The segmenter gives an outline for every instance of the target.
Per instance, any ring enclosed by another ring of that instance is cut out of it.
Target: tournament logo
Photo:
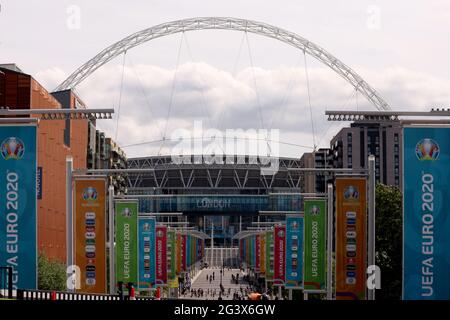
[[[83,194],[83,199],[87,201],[96,201],[98,197],[98,193],[97,190],[93,187],[88,187],[84,189]]]
[[[298,222],[294,220],[294,221],[291,222],[290,227],[292,230],[297,230],[299,227]]]
[[[164,234],[162,230],[158,230],[157,233],[157,237],[163,237],[163,233]]]
[[[150,224],[148,223],[144,223],[143,227],[143,231],[146,232],[150,231]]]
[[[1,154],[4,159],[7,160],[13,159],[14,160],[21,160],[25,152],[25,146],[22,140],[16,137],[9,137],[4,140],[1,145]]]
[[[310,212],[312,216],[318,216],[320,213],[320,208],[318,206],[314,205],[311,209]]]
[[[277,234],[279,238],[285,237],[284,236],[284,230],[279,230]]]
[[[421,140],[416,144],[415,152],[417,157],[420,161],[430,161],[428,160],[434,161],[438,159],[440,152],[440,148],[436,141],[432,139],[426,138]]]
[[[359,199],[359,195],[358,188],[354,186],[349,186],[345,188],[344,192],[344,196],[345,200],[352,201],[356,201]]]
[[[128,218],[132,216],[132,210],[129,208],[128,207],[124,208],[121,212],[121,215],[126,218]]]

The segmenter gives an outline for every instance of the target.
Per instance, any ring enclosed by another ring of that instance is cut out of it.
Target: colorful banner
[[[176,272],[179,276],[182,270],[182,255],[181,251],[182,247],[182,236],[180,233],[176,233],[176,245],[175,249],[176,253]]]
[[[336,299],[365,299],[366,285],[366,261],[367,251],[366,228],[366,179],[362,178],[336,178],[336,280]]]
[[[0,161],[0,177],[1,181],[0,204],[0,266],[13,267],[13,289],[37,289],[37,208],[36,201],[37,181],[36,174],[37,170],[36,147],[36,125],[1,125],[0,130],[0,150],[1,154]]]
[[[134,200],[125,201],[124,199],[120,201],[116,201],[115,208],[115,215],[116,255],[116,284],[119,282],[128,283],[130,282],[136,284],[138,283],[138,248],[137,244],[138,240],[137,230],[138,218],[138,201]]]
[[[138,255],[139,259],[138,263],[139,279],[138,288],[141,290],[149,289],[154,287],[156,279],[155,276],[155,258],[156,260],[155,251],[156,246],[155,242],[156,222],[154,218],[146,217],[142,216],[138,218]]]
[[[168,279],[172,279],[176,277],[176,236],[175,231],[167,231],[167,261],[168,267],[167,265],[168,273]]]
[[[261,233],[260,236],[260,273],[261,277],[264,277],[266,272],[266,233]]]
[[[74,217],[74,264],[80,268],[81,276],[80,280],[81,286],[78,292],[97,293],[106,293],[106,178],[81,178],[75,180]]]
[[[256,273],[260,273],[260,260],[261,256],[260,249],[260,235],[256,235],[254,238],[255,244],[255,271]]]
[[[299,289],[303,287],[303,282],[302,284],[303,276],[303,216],[293,216],[291,215],[286,217],[286,276],[285,274],[286,281],[285,286],[290,289],[295,288]]]
[[[266,234],[266,279],[268,280],[273,280],[274,270],[274,232],[272,231],[267,231]]]
[[[156,229],[156,285],[162,285],[167,284],[167,227],[163,226],[157,226]]]
[[[327,200],[321,199],[305,199],[304,206],[304,226],[305,230],[304,241],[304,290],[312,292],[324,292],[326,289],[326,228],[327,206]]]
[[[190,235],[186,235],[186,251],[185,249],[186,255],[186,269],[187,271],[191,264],[191,237]]]
[[[181,239],[180,254],[181,268],[181,272],[183,272],[187,271],[186,256],[186,255],[187,235],[181,235]]]
[[[426,127],[405,127],[403,131],[403,168],[404,172],[403,195],[403,253],[404,257],[403,280],[403,299],[408,300],[450,300],[450,190],[448,186],[450,179],[450,128]]]
[[[286,265],[286,226],[276,226],[274,230],[274,280],[273,278],[274,285],[284,285],[286,279],[285,275]]]
[[[256,253],[255,247],[256,237],[254,236],[250,236],[250,266],[253,268],[255,268],[256,257],[255,253]]]

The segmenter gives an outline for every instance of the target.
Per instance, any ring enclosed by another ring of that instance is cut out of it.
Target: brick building
[[[38,167],[42,168],[42,198],[37,201],[38,219],[38,250],[47,256],[65,262],[66,256],[66,214],[65,203],[66,199],[65,166],[66,155],[71,155],[74,160],[74,169],[86,168],[88,133],[88,120],[41,120],[38,126]],[[0,107],[7,107],[11,109],[50,109],[73,108],[85,108],[84,104],[71,90],[53,94],[50,93],[30,75],[24,73],[14,64],[0,65]]]

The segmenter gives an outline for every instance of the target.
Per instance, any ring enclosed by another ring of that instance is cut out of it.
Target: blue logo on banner
[[[292,287],[303,287],[302,279],[303,279],[303,219],[302,217],[288,216],[286,219],[286,288]]]
[[[403,288],[403,297],[408,300],[443,299],[450,299],[450,197],[450,190],[447,185],[450,178],[450,128],[404,128],[404,147],[403,151],[404,181],[403,189],[404,197],[404,241],[403,245],[404,259]]]
[[[37,289],[37,255],[36,232],[37,226],[36,201],[36,174],[37,170],[36,155],[36,126],[27,125],[7,126],[0,127],[1,154],[0,161],[0,213],[0,266],[13,266],[13,289]]]
[[[138,232],[138,240],[139,252],[138,259],[139,281],[139,289],[147,289],[152,288],[155,284],[156,272],[155,265],[156,267],[155,258],[156,260],[155,252],[155,248],[156,244],[155,237],[156,226],[154,218],[144,217],[139,217]]]

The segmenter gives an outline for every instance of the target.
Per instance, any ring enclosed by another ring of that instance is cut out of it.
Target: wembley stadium
[[[238,244],[232,239],[239,231],[254,227],[256,222],[270,222],[284,219],[284,214],[292,212],[300,212],[301,208],[300,194],[304,182],[305,174],[298,170],[301,166],[300,159],[290,158],[269,159],[262,157],[255,157],[247,156],[227,158],[213,163],[206,161],[204,157],[191,155],[184,163],[178,163],[170,156],[157,156],[133,158],[127,160],[128,169],[143,169],[141,173],[130,175],[128,179],[127,196],[139,198],[140,212],[162,213],[160,219],[164,221],[182,221],[213,237],[215,246],[230,247]],[[271,174],[264,174],[263,170],[270,161],[276,161],[277,170]],[[170,217],[170,213],[179,215]]]

